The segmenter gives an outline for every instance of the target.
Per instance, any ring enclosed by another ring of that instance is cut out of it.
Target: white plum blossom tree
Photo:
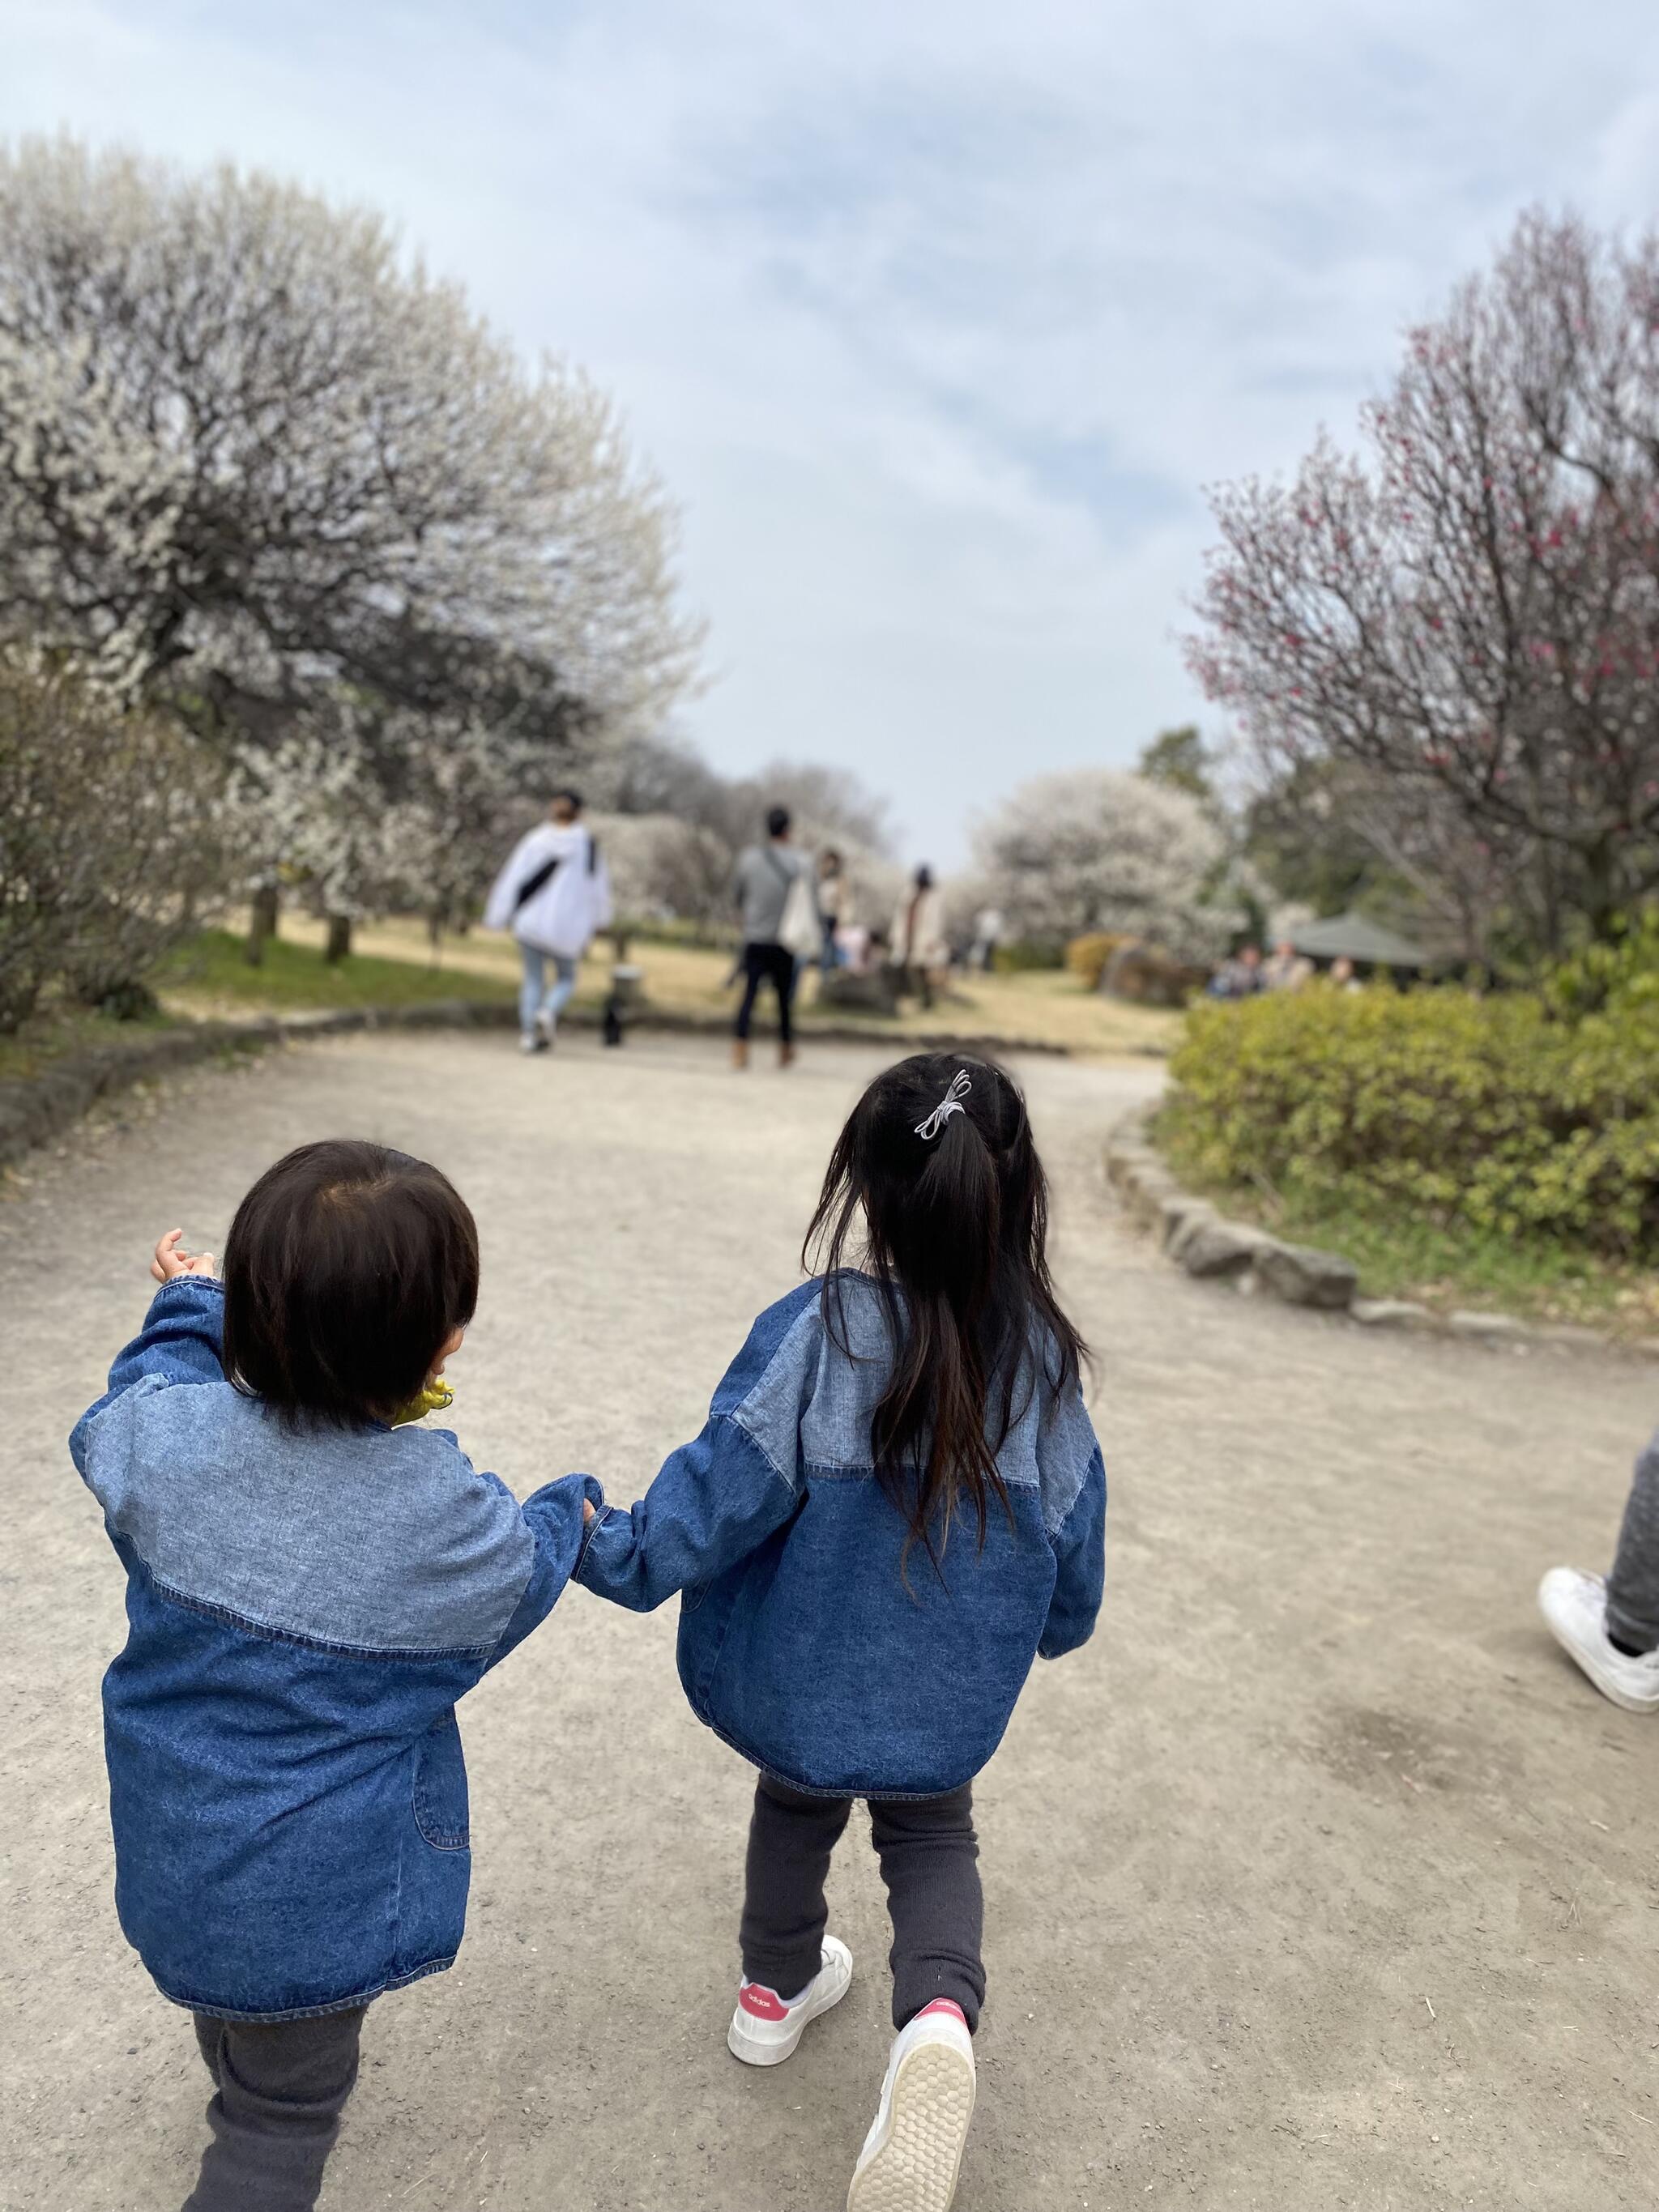
[[[633,462],[612,406],[579,369],[550,358],[531,374],[448,284],[404,254],[380,217],[228,166],[198,177],[63,139],[0,149],[0,634],[70,648],[120,694],[170,702],[246,768],[251,750],[280,753],[307,706],[336,691],[535,745],[546,757],[650,726],[690,678],[698,641],[674,606],[672,514],[659,486]]]
[[[1217,885],[1227,857],[1225,836],[1200,802],[1183,792],[1127,772],[1082,769],[1036,779],[1018,787],[998,812],[975,827],[975,848],[978,873],[1015,934],[1056,942],[1091,931],[1129,933],[1158,943],[1185,959],[1218,953],[1238,918],[1234,900]]]

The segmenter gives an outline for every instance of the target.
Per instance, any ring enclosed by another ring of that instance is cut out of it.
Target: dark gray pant
[[[183,2212],[312,2212],[320,2189],[325,2165],[337,2134],[340,2115],[356,2080],[360,2032],[365,2008],[307,2019],[270,2023],[236,2021],[199,2014],[193,2016],[198,2045],[217,2089],[207,2112],[213,2138]]]
[[[793,1001],[796,979],[796,959],[789,949],[777,943],[750,941],[743,946],[743,963],[746,982],[733,1030],[738,1039],[748,1039],[755,1006],[763,981],[769,981],[775,991],[779,1009],[781,1042],[787,1046],[793,1042]]]
[[[951,1794],[918,1801],[870,1801],[872,1838],[887,1890],[892,1929],[893,2021],[900,2029],[929,2002],[945,1997],[961,2006],[971,2030],[976,2027],[986,1982],[981,1958],[983,1910],[969,1786]],[[747,1852],[745,1898],[740,1934],[744,1975],[788,2000],[798,1995],[819,1971],[827,1915],[824,1888],[832,1852],[848,1822],[852,1801],[805,1795],[763,1776],[757,1785]]]
[[[1626,1508],[1615,1562],[1607,1580],[1606,1625],[1612,1637],[1641,1653],[1659,1649],[1659,1437],[1656,1434],[1637,1459],[1633,1484]]]

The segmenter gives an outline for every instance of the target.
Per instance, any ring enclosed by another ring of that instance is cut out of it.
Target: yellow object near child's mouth
[[[422,1392],[410,1401],[392,1417],[392,1426],[403,1425],[420,1420],[430,1413],[446,1410],[453,1401],[454,1391],[441,1376],[430,1379]]]

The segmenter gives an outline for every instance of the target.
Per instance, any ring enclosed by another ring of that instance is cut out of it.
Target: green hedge
[[[1304,1207],[1350,1210],[1527,1238],[1547,1237],[1588,1252],[1639,1261],[1659,1259],[1659,1002],[1644,985],[1613,990],[1593,1014],[1571,1011],[1571,992],[1477,996],[1455,988],[1401,994],[1381,986],[1348,994],[1320,983],[1301,992],[1196,1008],[1170,1066],[1174,1088],[1160,1126],[1179,1164],[1208,1184],[1259,1188],[1261,1178]]]

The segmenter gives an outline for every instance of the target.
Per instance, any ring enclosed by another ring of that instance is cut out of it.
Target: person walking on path
[[[545,1052],[554,1042],[559,1017],[575,990],[579,963],[595,933],[610,923],[612,909],[608,872],[596,841],[581,823],[582,799],[568,787],[554,794],[548,820],[534,827],[515,847],[490,892],[483,918],[485,928],[511,931],[520,945],[523,966],[520,1002],[521,1049],[526,1053]],[[546,975],[550,963],[555,974],[550,987]]]
[[[745,2064],[769,2068],[791,2059],[809,2023],[842,2001],[853,1974],[849,1949],[827,1929],[825,1878],[855,1797],[866,1799],[892,1923],[892,2042],[875,2118],[849,2185],[848,2212],[945,2212],[953,2196],[976,2095],[974,2040],[986,1986],[972,1784],[996,1748],[1035,1660],[1073,1651],[1091,1636],[1102,1598],[1106,1476],[1079,1382],[1085,1347],[1054,1295],[1046,1255],[1047,1186],[1022,1094],[1002,1069],[956,1054],[921,1054],[884,1072],[866,1088],[836,1143],[806,1243],[824,1271],[763,1311],[716,1392],[702,1435],[670,1456],[641,1504],[599,1509],[574,1577],[600,1596],[642,1612],[684,1590],[678,1646],[681,1680],[697,1715],[759,1770],[747,1847],[739,1985],[727,2046]],[[1050,2049],[1066,2047],[1065,2024],[1049,2021]]]
[[[891,935],[893,961],[913,980],[926,1011],[932,1009],[936,994],[942,991],[951,955],[946,934],[943,896],[936,885],[931,868],[924,864],[916,870],[911,888],[896,908]]]
[[[766,842],[750,845],[738,856],[732,890],[739,913],[743,942],[742,965],[745,985],[734,1025],[733,1066],[741,1070],[748,1066],[750,1031],[756,1000],[763,983],[771,983],[779,1005],[780,1066],[787,1066],[794,1059],[793,1006],[798,958],[809,956],[822,939],[811,885],[811,861],[791,841],[791,817],[786,807],[774,806],[766,816]],[[812,908],[808,941],[790,945],[785,936],[799,929],[798,886]],[[790,914],[792,894],[795,895],[796,915]]]
[[[1549,1570],[1540,1584],[1539,1602],[1547,1624],[1559,1643],[1605,1696],[1626,1711],[1659,1713],[1659,1434],[1638,1455],[1612,1571],[1606,1577],[1565,1565]]]
[[[475,1220],[447,1178],[428,1164],[374,1143],[325,1139],[289,1152],[253,1184],[231,1222],[223,1279],[171,1230],[155,1246],[149,1315],[70,1438],[72,1460],[100,1507],[126,1583],[127,1640],[104,1677],[103,1705],[119,1925],[165,1996],[193,2015],[196,2042],[213,2084],[209,2143],[184,2212],[311,2212],[357,2073],[360,2032],[372,2002],[452,1964],[463,1938],[470,1872],[466,1777],[454,1705],[548,1615],[572,1573],[599,1486],[577,1474],[545,1485],[522,1505],[496,1476],[476,1471],[452,1431],[415,1425],[453,1395],[442,1376],[473,1317],[480,1276]],[[134,2085],[135,2118],[154,2125]]]

